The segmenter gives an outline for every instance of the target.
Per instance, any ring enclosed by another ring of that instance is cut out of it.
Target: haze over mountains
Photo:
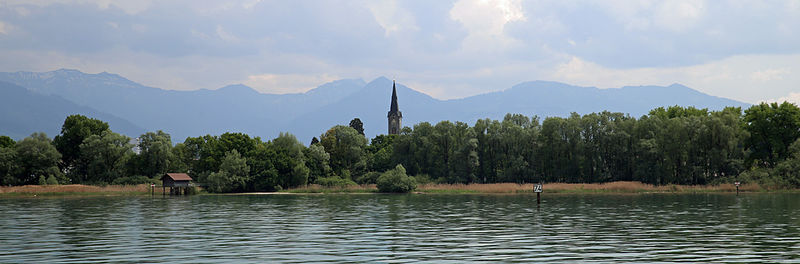
[[[135,137],[146,131],[164,130],[172,135],[174,142],[182,142],[187,136],[216,135],[226,132],[241,132],[271,140],[281,132],[290,132],[306,143],[336,124],[347,125],[351,119],[358,117],[363,121],[366,135],[370,138],[386,132],[392,81],[383,77],[368,82],[358,79],[347,79],[330,82],[304,93],[286,94],[263,94],[243,85],[231,85],[215,90],[175,91],[144,86],[115,74],[106,73],[88,74],[72,69],[38,73],[32,72],[0,73],[0,134],[19,139],[33,132],[42,131],[52,137],[59,132],[64,118],[70,114],[82,114],[109,122],[113,131]],[[566,116],[573,112],[581,114],[603,111],[622,112],[638,118],[654,107],[676,105],[715,109],[720,109],[726,106],[748,107],[746,103],[708,95],[678,84],[667,86],[643,86],[608,89],[574,86],[556,82],[534,81],[519,84],[503,91],[482,94],[461,99],[439,100],[397,83],[399,105],[404,117],[403,124],[408,127],[423,121],[434,123],[442,120],[461,121],[471,124],[482,118],[502,119],[506,113],[518,113],[530,116]]]

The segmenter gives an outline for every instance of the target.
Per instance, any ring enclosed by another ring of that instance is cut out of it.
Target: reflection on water
[[[0,199],[0,262],[74,263],[141,262],[202,263],[237,262],[398,262],[421,261],[450,262],[480,261],[525,262],[617,261],[630,262],[676,261],[715,262],[767,261],[800,262],[800,194],[748,194],[739,196],[724,194],[569,195],[545,194],[538,209],[533,195],[331,195],[268,195],[256,196],[120,197]]]

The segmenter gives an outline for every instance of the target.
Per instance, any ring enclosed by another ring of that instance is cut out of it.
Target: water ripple
[[[0,263],[209,263],[232,262],[242,263],[375,262],[394,263],[417,262],[458,263],[477,261],[494,262],[775,262],[800,263],[800,206],[798,194],[757,194],[736,196],[721,194],[649,194],[645,195],[546,195],[538,208],[531,196],[520,195],[302,195],[155,197],[101,197],[77,198],[0,199]]]

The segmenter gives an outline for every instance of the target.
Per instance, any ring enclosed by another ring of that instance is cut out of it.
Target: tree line
[[[228,133],[187,138],[181,143],[173,144],[170,135],[161,131],[145,133],[138,138],[138,154],[128,137],[112,132],[106,122],[79,115],[67,116],[60,134],[51,139],[41,132],[16,142],[7,136],[0,137],[0,185],[48,184],[132,184],[154,182],[166,172],[187,172],[210,192],[272,191],[312,184],[335,186],[378,183],[382,180],[401,183],[402,189],[412,188],[417,183],[520,183],[543,182],[594,183],[616,181],[639,181],[652,184],[713,184],[736,181],[751,182],[786,188],[800,188],[800,108],[793,104],[762,103],[744,110],[731,107],[716,111],[678,106],[656,108],[638,119],[621,113],[605,112],[540,119],[517,114],[507,114],[503,120],[480,119],[471,126],[467,123],[443,121],[434,125],[426,122],[403,128],[399,135],[379,135],[368,141],[363,132],[363,123],[357,117],[348,126],[338,125],[326,131],[307,146],[287,132],[267,141],[241,133]]]

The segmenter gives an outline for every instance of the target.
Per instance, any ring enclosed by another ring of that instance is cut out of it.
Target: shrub
[[[394,169],[384,172],[377,180],[377,187],[380,192],[399,193],[406,193],[411,191],[416,188],[416,182],[414,178],[407,176],[405,168],[401,165],[397,165]]]
[[[46,180],[46,184],[49,185],[58,185],[59,183],[55,176],[56,175],[50,175]]]
[[[374,184],[376,183],[378,178],[381,174],[382,173],[376,172],[369,172],[356,179],[356,183],[361,184]]]
[[[341,187],[343,188],[348,186],[357,185],[356,183],[350,180],[341,178],[337,176],[330,176],[332,177],[327,177],[317,178],[316,183],[322,186],[329,187]]]
[[[198,193],[198,190],[196,186],[189,186],[188,188],[187,186],[186,193],[184,194],[189,195],[194,195]]]
[[[231,192],[231,186],[232,180],[228,173],[223,171],[218,172],[214,172],[210,174],[207,178],[207,191],[217,193],[227,192]]]
[[[415,179],[416,183],[420,185],[424,185],[432,183],[433,181],[428,174],[419,174],[413,177]]]

